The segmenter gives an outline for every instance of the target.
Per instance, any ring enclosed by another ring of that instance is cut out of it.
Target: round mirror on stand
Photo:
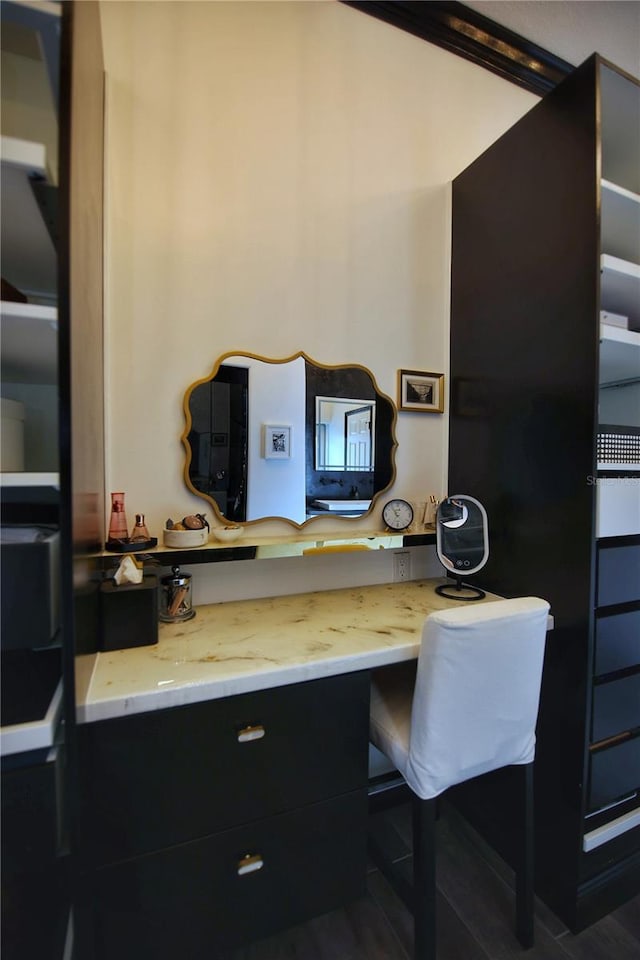
[[[474,586],[463,583],[463,578],[476,573],[486,564],[489,555],[487,514],[482,504],[473,497],[466,495],[458,495],[445,498],[438,506],[436,517],[436,548],[439,559],[448,572],[455,580],[455,585],[443,585],[436,587],[436,593],[450,599],[473,601],[482,599],[486,596],[485,592]]]

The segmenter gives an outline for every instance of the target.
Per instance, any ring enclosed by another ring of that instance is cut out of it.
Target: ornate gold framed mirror
[[[371,371],[359,364],[326,365],[301,352],[283,359],[273,359],[249,353],[229,352],[217,359],[210,375],[189,386],[184,398],[185,428],[181,438],[186,453],[184,475],[188,489],[208,502],[220,522],[248,524],[277,518],[300,528],[320,516],[358,518],[367,514],[378,496],[391,486],[395,477],[396,411],[393,401],[380,391]]]

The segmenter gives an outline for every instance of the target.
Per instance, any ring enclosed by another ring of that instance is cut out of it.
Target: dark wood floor
[[[513,934],[513,897],[510,872],[454,813],[447,811],[441,816],[438,827],[438,960],[640,960],[640,896],[579,934],[574,936],[539,900],[536,904],[535,946],[525,953]],[[366,896],[351,905],[229,954],[218,960],[411,960],[413,933],[412,918],[385,879],[372,864],[368,876]],[[385,817],[406,844],[410,838],[410,807],[405,805],[388,812]]]

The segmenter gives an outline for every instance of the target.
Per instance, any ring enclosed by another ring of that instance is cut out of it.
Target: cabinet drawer
[[[596,646],[595,669],[597,675],[609,673],[640,664],[640,609],[598,618],[596,622]]]
[[[589,802],[589,809],[594,810],[640,788],[640,736],[593,754],[591,758],[591,772]]]
[[[632,676],[595,686],[593,698],[593,741],[596,742],[634,728],[640,725],[640,673]]]
[[[367,796],[365,788],[341,798],[314,805],[163,852],[99,870],[92,880],[96,960],[173,960],[177,957],[210,960],[221,948],[239,945],[271,934],[365,895]],[[261,857],[261,868],[239,875],[238,868],[247,853]]]
[[[635,543],[612,547],[599,547],[598,555],[597,606],[604,606],[640,600],[640,544]]]
[[[367,784],[369,672],[361,672],[78,727],[82,779],[81,848],[87,861],[104,864],[181,843],[237,825],[354,790]]]

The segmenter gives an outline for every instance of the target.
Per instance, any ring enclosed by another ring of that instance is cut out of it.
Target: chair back
[[[507,765],[530,763],[535,755],[535,729],[538,711],[549,605],[546,601],[532,597],[494,601],[430,614],[425,622],[418,662],[412,709],[408,763],[405,775],[409,786],[423,799],[434,797],[453,785]]]

